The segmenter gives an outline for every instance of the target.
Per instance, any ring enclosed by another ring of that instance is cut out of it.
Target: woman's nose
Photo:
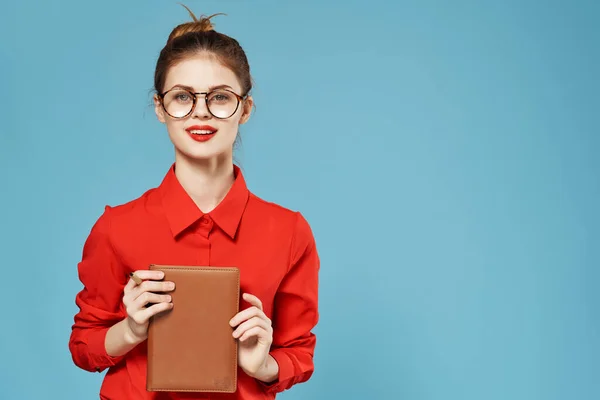
[[[201,119],[208,119],[212,117],[211,113],[210,113],[206,104],[206,103],[203,98],[199,98],[197,102],[192,116],[193,116],[197,117]]]

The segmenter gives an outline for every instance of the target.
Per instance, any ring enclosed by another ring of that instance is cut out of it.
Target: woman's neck
[[[224,198],[233,184],[235,178],[233,164],[231,157],[221,157],[204,161],[190,160],[189,158],[176,155],[176,162],[175,175],[182,186],[202,212],[207,213],[213,210]]]

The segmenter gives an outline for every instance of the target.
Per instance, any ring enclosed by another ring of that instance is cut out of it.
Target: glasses
[[[195,92],[180,88],[175,88],[158,95],[161,99],[162,106],[166,113],[172,117],[177,119],[184,118],[190,115],[196,107],[198,95],[205,95],[204,97],[207,108],[211,115],[219,119],[226,119],[234,115],[238,108],[241,100],[246,98],[226,89],[219,89],[208,92]]]

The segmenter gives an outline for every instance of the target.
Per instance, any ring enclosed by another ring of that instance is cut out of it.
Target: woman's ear
[[[243,102],[243,109],[242,116],[241,116],[239,124],[243,124],[247,122],[251,115],[252,108],[254,104],[252,96],[248,96]]]
[[[154,95],[153,99],[154,99],[155,108],[155,112],[158,119],[161,123],[166,123],[164,110],[162,106],[161,102],[157,95]]]

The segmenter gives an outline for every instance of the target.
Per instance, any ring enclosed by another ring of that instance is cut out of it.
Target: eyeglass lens
[[[239,99],[233,94],[224,90],[217,90],[207,94],[206,103],[211,114],[218,118],[227,118],[233,115],[237,109]],[[189,114],[192,110],[194,103],[194,95],[183,89],[175,89],[165,94],[163,101],[165,109],[169,115],[175,118],[182,118]],[[199,103],[204,99],[198,98]]]

